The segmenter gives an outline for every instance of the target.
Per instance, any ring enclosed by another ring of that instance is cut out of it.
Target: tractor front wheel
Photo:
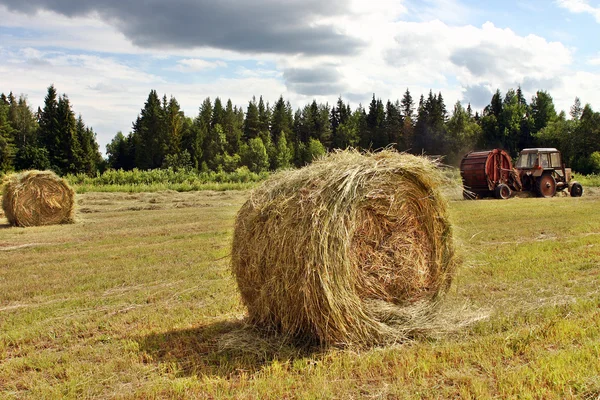
[[[551,174],[545,174],[538,178],[537,183],[537,192],[539,197],[549,198],[554,196],[556,192],[556,180]]]
[[[577,182],[573,183],[570,189],[570,195],[573,197],[581,197],[583,193],[583,188],[581,184]]]

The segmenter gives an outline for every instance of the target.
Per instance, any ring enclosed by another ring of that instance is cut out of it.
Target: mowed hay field
[[[448,326],[448,332],[414,338],[404,344],[358,351],[293,347],[245,328],[243,321],[245,312],[228,266],[235,214],[248,196],[246,191],[208,192],[92,193],[77,195],[78,210],[76,224],[28,228],[9,228],[5,219],[0,219],[0,398],[141,398],[229,398],[233,399],[330,398],[418,399],[423,398],[485,398],[594,399],[600,397],[600,195],[587,193],[581,198],[556,197],[552,199],[518,198],[507,200],[451,201],[450,210],[462,263],[442,310],[455,316],[448,321],[474,321],[466,326]]]

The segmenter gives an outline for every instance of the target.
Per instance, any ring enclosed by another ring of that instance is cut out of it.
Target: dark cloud
[[[115,27],[135,44],[142,47],[157,48],[175,47],[185,48],[211,47],[242,52],[255,52],[320,55],[325,54],[342,55],[355,54],[365,43],[337,32],[332,26],[311,24],[318,16],[336,16],[347,8],[344,0],[286,0],[255,0],[251,2],[240,2],[236,0],[175,0],[171,1],[157,0],[138,1],[116,0],[0,0],[0,3],[17,12],[32,13],[42,10],[48,10],[70,17],[94,14]]]
[[[345,86],[341,80],[338,71],[334,65],[325,64],[312,68],[288,68],[284,70],[283,77],[287,87],[292,91],[303,95],[312,96],[338,95],[342,93]]]
[[[482,109],[490,103],[493,93],[487,84],[479,84],[481,85],[468,86],[464,88],[463,98],[462,103],[465,105],[470,103],[473,109]]]

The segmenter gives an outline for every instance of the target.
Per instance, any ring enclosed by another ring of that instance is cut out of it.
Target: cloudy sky
[[[409,88],[415,99],[422,93],[442,91],[449,111],[457,100],[481,110],[489,102],[493,92],[521,86],[529,100],[536,90],[546,90],[553,96],[557,108],[568,110],[576,96],[600,110],[600,0],[422,0],[255,0],[248,2],[237,0],[0,0],[0,92],[27,95],[31,106],[41,106],[48,86],[53,83],[60,93],[67,93],[76,111],[97,133],[102,152],[118,130],[128,133],[151,89],[177,98],[187,115],[195,116],[204,97],[228,99],[245,108],[254,94],[272,103],[281,95],[298,108],[313,100],[332,103],[341,95],[354,108],[360,103],[367,104],[374,92],[377,98],[396,100]]]

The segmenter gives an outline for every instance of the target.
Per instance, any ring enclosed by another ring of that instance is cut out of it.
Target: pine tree
[[[573,105],[571,106],[570,111],[570,115],[573,120],[579,120],[581,117],[583,110],[580,99],[577,97],[575,97],[575,100]]]

